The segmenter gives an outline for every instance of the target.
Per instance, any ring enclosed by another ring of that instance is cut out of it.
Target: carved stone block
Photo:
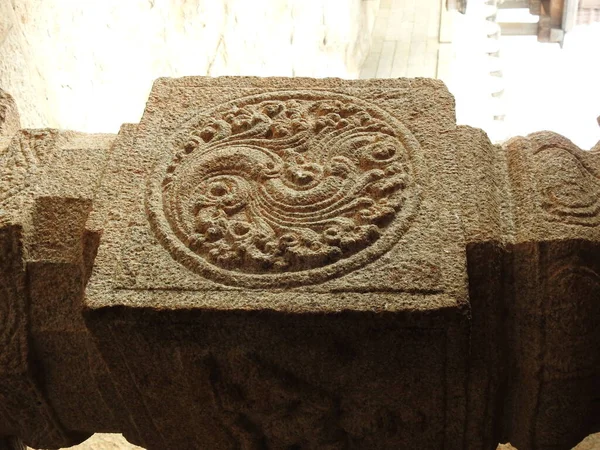
[[[84,230],[92,204],[94,179],[100,175],[107,136],[97,136],[88,141],[84,134],[51,130],[20,130],[0,146],[1,171],[0,192],[0,436],[19,436],[27,444],[34,447],[59,448],[79,443],[91,435],[96,426],[111,420],[110,409],[98,402],[99,390],[94,383],[89,361],[102,361],[84,323],[81,313],[84,289],[90,274],[99,236]],[[86,401],[74,409],[73,395],[88,400],[89,409],[84,407]]]
[[[108,169],[123,176],[106,177],[97,198],[109,207],[95,210],[91,227],[102,228],[108,245],[100,247],[87,295],[87,320],[113,373],[120,373],[118,385],[126,398],[141,397],[127,405],[149,449],[202,441],[207,448],[254,447],[293,448],[344,448],[352,442],[365,448],[457,448],[461,446],[465,415],[464,375],[467,349],[466,272],[456,195],[461,187],[455,177],[454,147],[443,135],[455,129],[453,101],[441,83],[432,80],[364,81],[233,78],[215,79],[158,80],[133,142],[125,138],[115,146]],[[128,214],[114,212],[116,204],[128,209]]]
[[[430,80],[267,79],[230,77],[163,79],[156,81],[141,123],[123,126],[118,136],[47,130],[15,130],[0,137],[0,447],[27,445],[49,448],[74,445],[96,432],[123,433],[129,441],[149,449],[281,449],[482,449],[508,441],[520,449],[569,449],[600,426],[600,195],[600,160],[596,151],[584,152],[554,133],[542,132],[494,146],[482,131],[455,124],[453,99],[441,82]]]

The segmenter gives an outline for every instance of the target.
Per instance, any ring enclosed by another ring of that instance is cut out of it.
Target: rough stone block
[[[461,381],[466,365],[467,329],[464,245],[452,195],[461,189],[454,178],[453,147],[442,135],[454,129],[453,101],[441,84],[431,80],[367,81],[235,78],[211,79],[158,80],[133,144],[116,145],[110,163],[132,177],[106,178],[97,197],[119,195],[106,202],[110,209],[95,211],[92,227],[102,228],[111,248],[100,249],[86,298],[86,318],[113,373],[120,373],[118,386],[126,398],[140,397],[127,405],[141,435],[148,436],[141,443],[153,449],[199,441],[211,449],[244,446],[342,448],[352,442],[365,448],[440,447],[459,448],[464,424],[465,391]],[[130,215],[110,217],[118,204],[131,205]]]

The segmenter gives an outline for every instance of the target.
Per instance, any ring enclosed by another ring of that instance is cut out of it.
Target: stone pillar
[[[472,319],[468,414],[468,432],[490,448],[498,442],[510,442],[518,449],[571,448],[600,424],[600,406],[597,401],[600,390],[600,305],[600,160],[597,154],[582,151],[566,139],[554,133],[545,132],[509,140],[501,149],[490,145],[482,132],[463,128],[459,133],[461,170],[466,184],[462,200],[463,222],[466,226],[469,297]]]
[[[118,136],[43,130],[20,130],[4,141],[0,207],[2,211],[2,314],[4,343],[0,361],[0,436],[20,436],[28,445],[69,446],[96,432],[122,432],[133,443],[149,449],[194,448],[273,448],[482,449],[510,441],[520,449],[569,449],[600,424],[600,351],[600,287],[600,160],[553,133],[539,133],[496,146],[479,130],[455,125],[454,100],[441,82],[424,79],[368,80],[200,77],[157,80],[140,124],[123,126]]]

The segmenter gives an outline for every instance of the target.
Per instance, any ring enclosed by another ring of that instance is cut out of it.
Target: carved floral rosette
[[[249,287],[280,287],[318,283],[359,268],[386,253],[406,230],[418,207],[419,197],[415,159],[419,157],[419,143],[396,118],[375,105],[350,96],[324,91],[271,92],[242,98],[203,111],[182,125],[170,142],[171,148],[159,163],[148,185],[147,212],[153,229],[159,240],[175,259],[193,271],[221,283]]]

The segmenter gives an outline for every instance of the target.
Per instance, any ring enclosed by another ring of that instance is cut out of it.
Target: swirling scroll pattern
[[[568,142],[558,142],[547,145],[540,146],[534,153],[537,159],[537,171],[536,182],[541,195],[541,207],[547,212],[549,220],[589,227],[600,226],[600,164],[594,164],[593,158],[598,159],[596,155],[584,152]]]
[[[258,285],[275,284],[277,277],[267,280],[264,275],[282,275],[287,282],[312,282],[361,265],[385,252],[404,229],[418,202],[413,161],[418,145],[408,131],[392,116],[375,106],[345,95],[319,92],[286,92],[247,97],[217,107],[192,119],[174,136],[171,156],[149,185],[148,213],[160,240],[176,258],[192,269],[217,274],[227,272],[236,279],[261,280]],[[313,270],[328,267],[327,274],[321,277]],[[378,244],[371,253],[362,255],[363,251]],[[309,279],[302,273],[312,271]]]

